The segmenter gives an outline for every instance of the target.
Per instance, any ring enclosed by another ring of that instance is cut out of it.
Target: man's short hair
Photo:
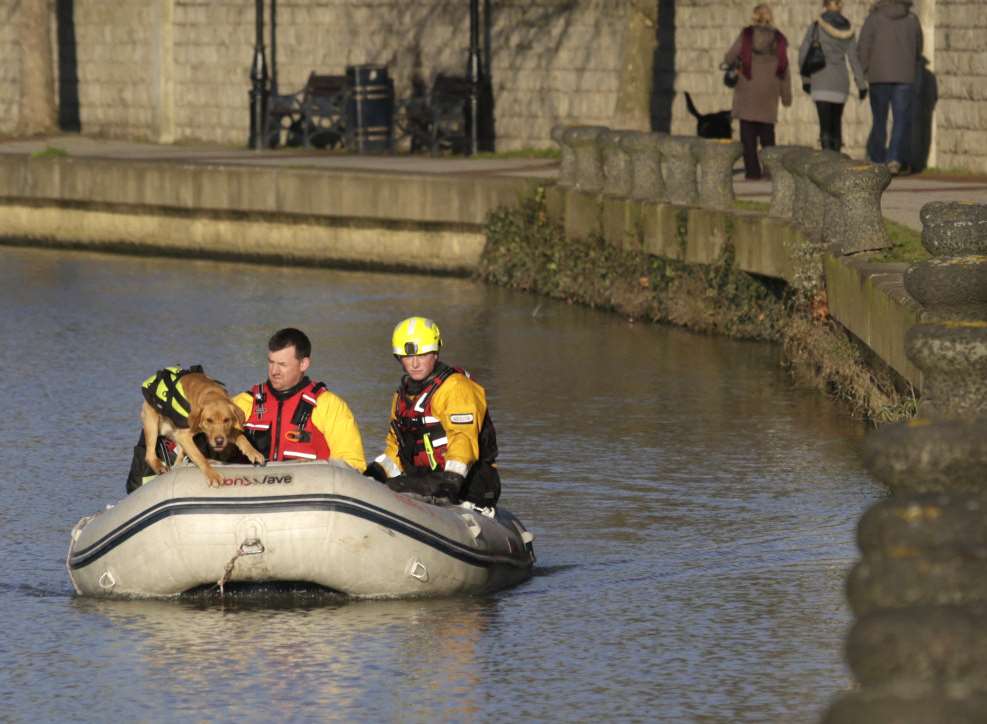
[[[311,356],[311,343],[306,334],[295,328],[284,328],[274,333],[269,340],[268,345],[269,351],[276,352],[291,346],[295,347],[295,355],[298,360]]]

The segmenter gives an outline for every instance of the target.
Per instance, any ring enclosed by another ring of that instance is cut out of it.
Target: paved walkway
[[[53,147],[64,149],[70,156],[142,161],[166,161],[188,163],[269,166],[276,165],[354,172],[457,176],[515,176],[552,179],[557,175],[557,161],[534,158],[510,159],[473,159],[460,157],[398,156],[358,156],[332,152],[292,149],[260,152],[215,145],[164,145],[95,139],[72,135],[44,139],[0,142],[0,154],[29,154]],[[929,201],[965,201],[987,204],[987,178],[971,179],[944,179],[919,176],[895,178],[883,197],[883,211],[888,218],[920,231],[919,209]],[[770,198],[770,181],[746,181],[738,176],[734,185],[739,199],[766,201]]]

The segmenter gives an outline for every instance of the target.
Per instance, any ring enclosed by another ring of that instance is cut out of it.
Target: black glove
[[[811,94],[811,83],[808,81],[803,81],[802,86],[802,90],[807,94]]]
[[[387,473],[381,465],[377,462],[371,462],[364,471],[363,475],[372,478],[381,483],[387,483],[388,479]]]
[[[435,471],[425,476],[431,491],[430,496],[437,498],[446,498],[452,503],[459,503],[464,485],[465,479],[463,475],[447,471]]]
[[[868,89],[864,88],[859,90],[859,97],[860,101],[864,101],[867,98],[868,94]]]
[[[452,503],[458,503],[465,480],[463,476],[451,472],[441,471],[434,471],[419,475],[402,475],[391,478],[386,481],[387,486],[396,492],[414,493],[426,497],[447,499]]]

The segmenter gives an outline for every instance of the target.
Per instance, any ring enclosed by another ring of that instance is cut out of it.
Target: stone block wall
[[[156,71],[158,66],[154,61],[154,53],[161,30],[152,23],[152,0],[131,0],[125,3],[113,2],[75,2],[73,15],[76,45],[79,109],[81,125],[86,131],[117,138],[149,139],[154,137]]]
[[[249,125],[248,97],[254,34],[254,0],[73,0],[82,132],[113,137],[185,142],[245,143]],[[618,126],[618,100],[628,78],[629,21],[641,0],[480,0],[481,9],[489,9],[489,49],[484,53],[493,87],[498,150],[551,146],[550,130],[555,123]],[[387,65],[399,96],[408,96],[415,85],[427,86],[437,72],[463,74],[467,62],[469,2],[460,0],[277,0],[277,81],[282,92],[300,89],[311,71],[341,74],[347,65],[366,63]],[[920,94],[937,115],[916,129],[916,142],[928,150],[927,165],[987,172],[987,16],[980,0],[916,0],[914,8],[924,26],[928,64]],[[718,63],[749,18],[755,0],[654,0],[659,14],[653,117],[658,129],[693,135],[696,123],[686,110],[683,92],[689,91],[701,112],[729,109],[733,93],[722,85]],[[17,121],[19,51],[12,21],[19,0],[0,0],[0,45],[0,133],[13,133]],[[796,70],[793,80],[794,105],[781,111],[776,136],[780,144],[817,145],[818,127],[814,105],[800,89]],[[789,37],[793,66],[802,37],[822,4],[813,0],[783,2],[773,2],[777,26]],[[870,126],[870,106],[852,95],[844,115],[845,151],[860,158]],[[846,0],[844,11],[859,32],[872,0]],[[264,38],[269,62],[272,51],[269,34]]]
[[[18,118],[19,98],[20,55],[14,23],[15,11],[13,0],[0,0],[0,134],[6,135],[15,133]]]
[[[941,167],[987,171],[987,6],[980,0],[939,0],[936,4],[936,26],[934,35],[935,73],[938,79],[937,126],[937,165]]]

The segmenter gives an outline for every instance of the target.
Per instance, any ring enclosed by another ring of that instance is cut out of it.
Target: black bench
[[[466,77],[439,74],[435,78],[427,95],[403,100],[398,105],[398,117],[396,123],[400,134],[410,138],[412,153],[426,147],[434,156],[444,149],[455,153],[465,153],[468,144],[467,121],[471,84]]]
[[[346,77],[341,75],[321,75],[312,71],[303,89],[292,94],[272,94],[269,99],[264,131],[264,136],[270,148],[282,143],[282,134],[286,134],[284,145],[303,145],[307,148],[335,147],[343,144],[345,135],[345,109],[347,93]]]

